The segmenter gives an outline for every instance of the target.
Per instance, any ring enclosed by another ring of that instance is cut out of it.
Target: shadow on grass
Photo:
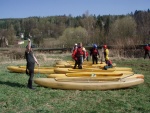
[[[0,81],[0,84],[3,85],[7,85],[13,87],[27,87],[25,85],[18,83],[14,83],[9,81],[5,82],[4,81]]]

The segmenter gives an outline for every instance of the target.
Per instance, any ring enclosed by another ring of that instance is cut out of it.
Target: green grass
[[[90,91],[68,90],[59,90],[48,88],[40,87],[35,84],[33,84],[36,88],[36,90],[31,90],[26,87],[28,78],[28,76],[24,74],[16,73],[11,73],[7,70],[7,66],[9,65],[17,65],[16,62],[14,64],[12,63],[6,63],[2,65],[0,65],[0,113],[148,113],[150,110],[150,93],[149,95],[150,89],[150,60],[146,59],[147,60],[139,59],[130,59],[126,60],[122,60],[114,61],[117,65],[118,66],[128,67],[132,67],[135,73],[141,73],[145,75],[145,81],[144,83],[134,87],[126,89],[113,90],[101,91]],[[67,60],[71,58],[67,56],[62,58]],[[38,78],[38,73],[37,75],[36,73],[34,78]],[[40,77],[47,77],[44,75],[40,74]]]

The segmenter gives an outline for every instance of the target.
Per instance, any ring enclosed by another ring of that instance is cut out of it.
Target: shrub
[[[21,48],[13,48],[9,50],[9,57],[11,57],[13,59],[23,59],[25,54],[25,49]]]

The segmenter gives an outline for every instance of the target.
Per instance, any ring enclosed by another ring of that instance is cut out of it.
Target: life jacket
[[[107,60],[106,63],[108,66],[112,66],[112,61],[111,60]]]
[[[77,49],[74,49],[72,53],[72,57],[75,61],[76,59],[76,55]]]
[[[150,51],[150,47],[148,46],[146,46],[144,47],[145,51]]]
[[[84,55],[84,52],[82,48],[80,47],[78,47],[76,53],[77,58],[78,57]]]
[[[94,48],[92,50],[92,55],[96,56],[96,55],[100,54],[98,52],[98,49]]]
[[[73,51],[77,49],[77,48],[78,47],[74,46],[71,51],[73,54]]]
[[[87,51],[86,52],[86,57],[88,57],[88,55],[89,55]]]

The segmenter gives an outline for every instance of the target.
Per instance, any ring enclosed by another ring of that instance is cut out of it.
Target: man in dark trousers
[[[97,65],[98,63],[98,57],[100,57],[99,50],[98,52],[97,46],[98,45],[94,44],[92,49],[90,51],[90,55],[92,58],[93,65],[95,61]]]
[[[106,66],[104,66],[104,69],[107,70],[108,68],[112,68],[113,67],[112,62],[111,60],[107,60]]]
[[[72,60],[73,58],[75,62],[74,67],[75,70],[77,65],[78,65],[77,56],[76,58],[77,47],[75,45],[75,47],[72,51]]]
[[[148,56],[150,60],[150,47],[147,43],[146,46],[145,45],[144,49],[145,52],[144,57],[145,60],[146,56]]]
[[[75,62],[74,69],[75,69],[78,64],[78,68],[81,69],[82,69],[82,65],[84,58],[84,56],[87,56],[84,54],[86,54],[84,50],[83,49],[82,43],[78,43],[78,47],[74,54],[75,60],[76,58],[76,64]],[[85,57],[85,58],[86,58],[87,57]]]
[[[31,40],[29,38],[28,41],[28,45],[26,46],[25,57],[27,62],[26,69],[26,74],[30,75],[29,76],[28,83],[27,87],[31,89],[34,89],[32,85],[34,74],[34,67],[36,62],[39,67],[39,64],[36,58],[33,53],[31,44]]]

